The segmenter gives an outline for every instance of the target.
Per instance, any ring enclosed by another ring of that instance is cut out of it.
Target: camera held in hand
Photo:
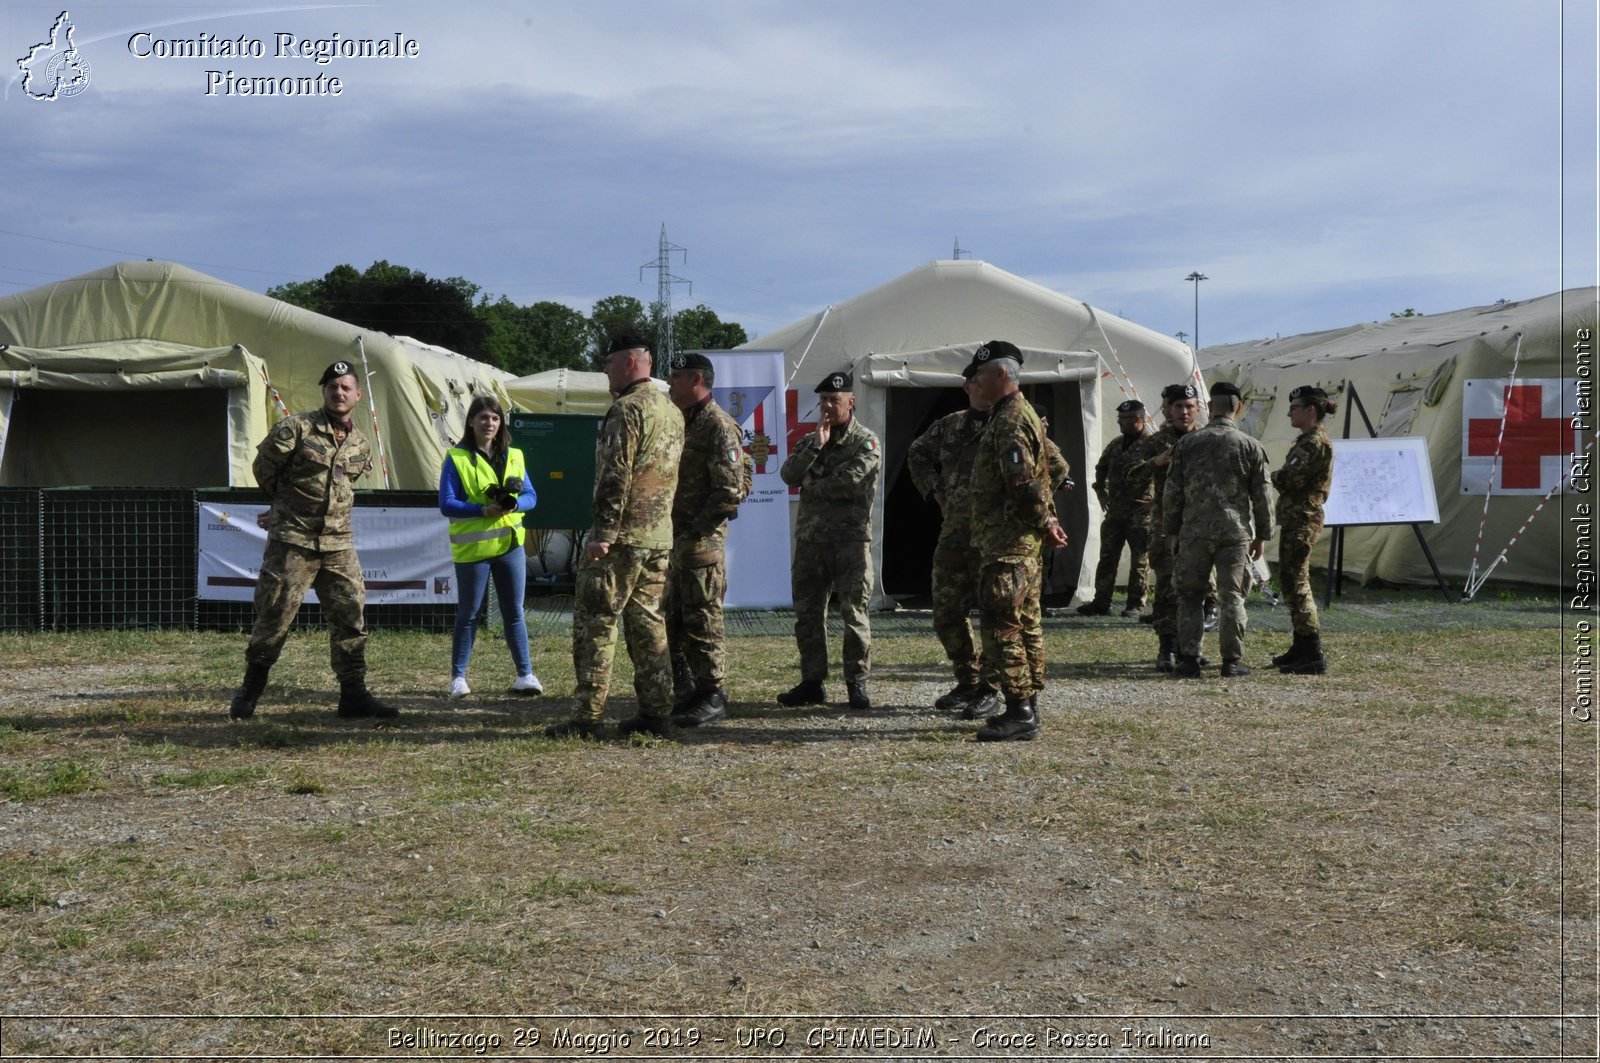
[[[509,477],[502,484],[492,485],[485,492],[486,498],[492,503],[502,509],[510,511],[517,508],[518,498],[524,487],[523,480],[519,477]]]

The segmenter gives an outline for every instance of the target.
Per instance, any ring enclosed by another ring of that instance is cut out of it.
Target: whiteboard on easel
[[[1333,463],[1331,493],[1324,507],[1325,525],[1332,526],[1439,523],[1440,517],[1426,440],[1420,437],[1332,440]]]

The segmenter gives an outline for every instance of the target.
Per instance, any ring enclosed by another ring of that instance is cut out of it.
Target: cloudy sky
[[[918,0],[618,0],[300,5],[115,2],[68,7],[89,83],[79,94],[38,101],[44,74],[24,84],[17,60],[48,67],[47,41],[62,4],[0,0],[7,176],[0,197],[0,295],[133,258],[170,259],[255,290],[381,259],[468,281],[520,303],[552,298],[582,309],[616,292],[652,300],[659,230],[688,252],[673,259],[675,306],[704,302],[757,336],[962,248],[977,258],[1168,334],[1194,331],[1192,271],[1200,270],[1200,339],[1205,346],[1377,320],[1408,307],[1432,313],[1596,283],[1596,13],[1588,0],[1219,0],[1000,0],[987,4]],[[415,57],[279,58],[279,33],[291,40],[367,39],[414,42]],[[226,91],[243,79],[340,79],[340,95],[246,96]],[[241,38],[263,56],[217,54]]]

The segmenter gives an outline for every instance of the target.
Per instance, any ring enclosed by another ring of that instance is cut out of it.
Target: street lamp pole
[[[1184,279],[1190,282],[1194,282],[1194,340],[1193,349],[1197,352],[1200,346],[1199,342],[1198,319],[1198,300],[1199,282],[1209,280],[1207,276],[1198,271],[1194,271]]]

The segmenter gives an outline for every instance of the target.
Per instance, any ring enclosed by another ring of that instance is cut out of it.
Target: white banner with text
[[[366,603],[372,605],[455,603],[454,568],[449,549],[447,522],[435,508],[355,507],[353,514],[353,534],[365,579]],[[225,505],[201,502],[198,515],[197,596],[204,601],[252,601],[268,533],[257,525],[257,517],[269,509],[263,505]],[[309,593],[305,601],[317,602],[314,591]]]

